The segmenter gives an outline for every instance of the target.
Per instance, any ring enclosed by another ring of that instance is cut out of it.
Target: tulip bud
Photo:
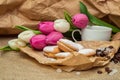
[[[40,34],[41,35],[36,35],[31,38],[30,43],[30,44],[34,49],[41,50],[46,46],[46,35]]]
[[[54,26],[54,22],[48,21],[46,22],[40,22],[38,26],[39,26],[39,30],[44,34],[48,34],[53,31],[54,31],[54,27],[52,26]]]
[[[55,32],[52,32],[48,35],[46,39],[46,43],[49,45],[56,45],[58,40],[62,38],[63,38],[63,37],[62,33],[54,31]]]
[[[54,29],[59,32],[65,33],[66,32],[70,29],[70,24],[64,19],[58,19],[54,21]]]
[[[77,14],[72,17],[72,21],[73,23],[76,27],[81,29],[86,27],[87,26],[89,21],[87,16],[84,14]]]
[[[34,36],[36,34],[32,31],[29,30],[21,32],[18,36],[18,39],[25,41],[27,43],[29,43],[32,36]]]
[[[18,39],[15,39],[8,41],[8,45],[11,46],[9,47],[15,50],[18,50],[20,46],[21,47],[27,46],[25,45],[27,44],[23,41]]]

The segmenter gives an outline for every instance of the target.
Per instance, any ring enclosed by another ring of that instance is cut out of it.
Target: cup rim
[[[86,30],[91,30],[91,31],[112,31],[112,28],[106,27],[105,26],[97,26],[97,25],[87,26],[87,28],[85,28]],[[98,28],[98,29],[91,29],[92,27]],[[100,29],[101,28],[101,29]],[[98,30],[99,29],[99,30]]]

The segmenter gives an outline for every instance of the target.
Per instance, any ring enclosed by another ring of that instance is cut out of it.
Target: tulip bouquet
[[[71,28],[71,24],[65,19],[56,19],[53,23],[52,21],[48,21],[40,22],[38,25],[38,30],[32,30],[23,26],[17,26],[15,27],[24,31],[19,34],[17,39],[15,39],[8,41],[8,46],[1,49],[4,50],[19,50],[19,47],[23,47],[28,45],[26,44],[28,44],[33,48],[37,50],[43,50],[44,47],[48,46],[52,46],[57,44],[57,41],[60,41],[58,40],[64,37],[67,37],[63,35],[65,34],[65,33],[73,30],[77,28],[85,28],[87,25],[89,21],[87,16],[84,14],[77,14],[73,16],[71,21],[72,23],[72,25],[76,26],[76,27]],[[66,12],[65,14],[67,14]]]
[[[17,39],[15,39],[8,41],[8,45],[2,48],[0,48],[0,50],[13,50],[18,51],[19,49],[19,47],[24,47],[29,45],[32,48],[38,50],[43,50],[44,47],[48,46],[52,46],[57,44],[57,40],[58,41],[62,38],[70,36],[70,34],[73,30],[78,29],[82,29],[86,27],[90,22],[94,24],[99,25],[99,24],[102,25],[107,26],[112,28],[114,32],[119,32],[120,30],[120,29],[117,28],[105,22],[98,19],[89,13],[85,5],[81,2],[80,3],[81,13],[79,13],[71,17],[67,12],[64,13],[65,19],[57,19],[54,21],[43,21],[38,24],[38,30],[33,30],[23,26],[17,26],[15,27],[24,31],[19,34]]]

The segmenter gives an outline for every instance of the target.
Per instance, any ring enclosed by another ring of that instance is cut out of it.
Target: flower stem
[[[5,51],[19,51],[19,49],[13,50],[15,49],[10,48],[9,45],[7,45],[1,48],[0,49],[0,50]]]
[[[14,27],[23,31],[30,30],[31,30],[36,34],[40,34],[42,33],[38,30],[33,30],[24,26],[16,26]]]
[[[24,26],[16,26],[14,27],[23,31],[30,30],[31,30],[31,29]]]

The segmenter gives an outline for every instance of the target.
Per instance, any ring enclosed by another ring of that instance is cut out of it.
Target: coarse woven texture
[[[119,73],[120,75],[120,64],[115,64],[111,62],[108,66],[113,69],[114,68],[118,70],[118,72],[112,76],[108,75],[105,71],[103,74],[98,74],[97,72],[98,70],[102,70],[106,67],[99,68],[95,68],[87,71],[80,71],[81,73],[80,75],[76,75],[76,72],[78,72],[78,71],[74,71],[69,73],[68,72],[64,72],[58,73],[57,74],[56,69],[50,68],[52,67],[42,65],[40,64],[35,60],[27,55],[23,53],[12,51],[8,52],[0,52],[0,80],[120,80]],[[7,41],[16,37],[0,37],[0,47],[5,45],[6,43],[7,45]]]

